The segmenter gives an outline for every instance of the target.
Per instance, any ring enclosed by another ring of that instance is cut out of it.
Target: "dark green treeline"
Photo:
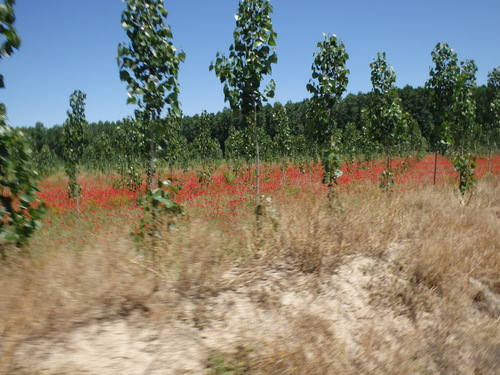
[[[168,166],[179,166],[184,168],[197,163],[220,162],[221,157],[229,161],[251,162],[253,158],[253,135],[246,120],[226,108],[215,114],[207,113],[191,116],[185,116],[177,122],[166,124],[164,133],[158,135],[160,140],[158,159]],[[265,105],[258,113],[258,125],[262,142],[262,159],[269,161],[317,160],[316,150],[322,141],[322,130],[315,128],[313,132],[308,125],[311,108],[308,100],[295,103],[289,102],[284,105],[278,102]],[[84,168],[98,170],[104,173],[111,171],[128,172],[132,169],[140,171],[147,151],[146,143],[137,131],[142,125],[129,118],[120,121],[91,123],[86,126],[81,164]],[[345,159],[356,159],[376,156],[381,151],[370,135],[370,120],[366,113],[370,105],[371,93],[348,94],[332,111],[342,135],[341,152]],[[404,111],[408,113],[411,119],[406,141],[399,151],[400,155],[411,152],[429,151],[434,124],[432,111],[429,105],[429,92],[421,87],[406,86],[398,90]],[[29,136],[39,172],[44,176],[62,168],[63,157],[62,126],[58,124],[48,128],[41,123],[37,123],[32,127],[21,129]],[[474,146],[476,153],[486,153],[488,142],[482,129],[492,122],[490,107],[493,93],[488,86],[480,86],[475,89],[476,111],[476,134]],[[291,141],[286,153],[279,145],[284,137]]]

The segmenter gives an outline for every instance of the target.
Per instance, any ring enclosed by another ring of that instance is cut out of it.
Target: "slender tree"
[[[448,148],[450,144],[450,128],[453,121],[453,108],[455,97],[456,86],[460,70],[457,54],[447,43],[438,43],[435,47],[431,54],[435,66],[430,69],[430,77],[424,86],[431,91],[431,107],[434,119],[434,126],[430,134],[430,145],[435,154],[434,181],[436,185],[437,159],[438,153],[443,154]]]
[[[212,180],[212,175],[216,168],[217,164],[222,158],[222,153],[218,141],[211,137],[211,123],[214,116],[209,116],[207,112],[204,110],[199,119],[199,132],[197,136],[193,141],[191,145],[191,153],[190,151],[191,161],[194,162],[198,167],[198,179],[201,184],[208,186]]]
[[[275,130],[275,134],[273,139],[273,143],[276,153],[281,164],[282,175],[283,175],[282,181],[283,185],[286,185],[286,171],[287,173],[289,159],[291,155],[292,145],[292,140],[290,127],[289,123],[290,123],[286,108],[280,105],[275,105],[275,111],[273,114],[273,127]]]
[[[494,145],[500,143],[500,66],[492,70],[488,75],[488,87],[491,91],[491,97],[490,108],[491,118],[490,123],[487,128],[488,145],[489,150],[488,165],[488,173],[492,172],[491,171],[491,161],[492,153]]]
[[[387,63],[385,51],[383,54],[378,53],[376,58],[370,65],[371,69],[372,93],[372,101],[370,109],[370,115],[371,133],[374,139],[383,147],[386,158],[386,167],[383,173],[381,187],[385,187],[388,194],[389,186],[393,184],[392,175],[391,160],[394,149],[406,139],[407,135],[407,124],[406,117],[402,108],[401,100],[397,95],[397,89],[395,85],[396,77],[393,67]]]
[[[211,135],[211,123],[213,120],[213,116],[211,116],[205,111],[203,111],[199,119],[199,133],[193,141],[191,146],[192,150],[191,157],[194,162],[203,164],[203,167],[208,167],[213,164],[222,159],[222,152],[219,144]]]
[[[359,154],[361,133],[353,122],[348,122],[345,127],[342,133],[341,142],[341,151],[348,164],[348,168],[351,173],[352,167],[356,159]]]
[[[459,172],[459,191],[464,194],[473,187],[475,182],[474,173],[476,161],[475,156],[471,154],[472,144],[475,137],[475,130],[476,126],[475,122],[476,106],[473,91],[476,86],[476,78],[477,66],[473,60],[467,60],[461,63],[460,70],[456,83],[455,96],[453,107],[453,116],[454,120],[450,129],[450,135],[451,143],[454,153],[453,162],[455,166],[455,170]]]
[[[277,33],[273,30],[271,18],[273,8],[268,0],[240,0],[236,16],[236,25],[234,33],[234,43],[230,45],[228,58],[225,54],[217,53],[215,62],[211,63],[209,69],[214,70],[216,75],[224,85],[224,91],[225,101],[228,101],[232,109],[239,111],[253,124],[255,140],[256,182],[256,205],[257,220],[261,210],[260,203],[260,178],[259,155],[259,142],[257,126],[257,113],[267,99],[274,97],[275,84],[272,79],[262,93],[259,86],[266,75],[272,75],[272,64],[277,63],[277,55],[275,51]]]
[[[349,71],[346,67],[346,63],[349,57],[342,41],[338,40],[336,36],[324,34],[324,40],[317,44],[319,51],[314,54],[314,60],[312,66],[312,78],[307,85],[307,89],[312,95],[311,101],[312,109],[312,126],[321,139],[323,145],[322,156],[322,163],[324,171],[323,182],[329,186],[329,201],[331,207],[334,196],[334,187],[337,183],[337,179],[342,176],[339,145],[340,135],[332,113],[334,106],[340,102],[342,95],[347,89]]]
[[[64,158],[65,162],[65,169],[69,179],[68,188],[68,195],[71,199],[75,199],[77,212],[80,212],[80,207],[81,187],[78,182],[78,170],[83,151],[83,144],[85,137],[85,129],[87,124],[85,117],[85,102],[86,94],[76,89],[70,97],[70,104],[71,110],[67,112],[68,118],[64,124],[63,129]]]
[[[135,191],[141,187],[142,183],[142,171],[147,169],[144,166],[148,164],[149,154],[149,149],[147,139],[147,130],[140,119],[126,118],[117,123],[114,149],[115,149],[118,165],[118,170],[120,177],[120,183],[131,191]]]
[[[141,120],[147,123],[150,154],[148,173],[151,191],[155,189],[156,182],[155,177],[155,162],[157,150],[156,136],[162,135],[162,126],[166,123],[159,121],[163,109],[166,105],[170,116],[181,116],[178,98],[179,89],[177,80],[180,63],[185,60],[185,53],[177,51],[172,42],[172,32],[170,27],[164,23],[168,13],[163,4],[163,0],[124,0],[128,4],[122,15],[122,25],[130,40],[129,44],[119,44],[117,61],[120,69],[120,78],[128,84],[128,103],[139,104]]]

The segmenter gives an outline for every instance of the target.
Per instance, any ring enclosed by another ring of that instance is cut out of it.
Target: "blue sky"
[[[457,53],[460,60],[474,59],[479,69],[477,75],[478,84],[486,84],[488,72],[500,64],[500,0],[463,1],[459,0],[271,0],[274,10],[272,17],[274,29],[278,34],[277,44],[278,64],[273,67],[273,78],[277,83],[276,100],[285,103],[289,100],[296,102],[308,97],[305,86],[311,76],[311,64],[317,43],[323,39],[322,33],[333,33],[344,41],[349,56],[348,67],[350,71],[348,93],[371,91],[370,64],[379,52],[386,52],[388,61],[395,68],[398,87],[424,85],[432,65],[431,52],[437,42],[447,42]],[[118,43],[128,41],[120,23],[121,13],[126,4],[120,0],[18,0],[15,5],[16,19],[15,27],[22,39],[21,48],[10,58],[0,60],[0,73],[4,75],[6,87],[0,91],[0,101],[6,104],[9,125],[18,126],[34,126],[38,120],[48,127],[64,122],[69,105],[69,97],[76,88],[86,93],[86,117],[89,122],[114,121],[133,114],[135,107],[127,104],[126,84],[120,82],[116,57]],[[180,66],[180,101],[185,115],[193,115],[202,111],[217,112],[225,107],[221,83],[208,68],[217,51],[227,52],[235,25],[234,15],[239,0],[164,0],[165,6],[169,13],[167,21],[172,27],[175,46],[187,52],[186,62]]]

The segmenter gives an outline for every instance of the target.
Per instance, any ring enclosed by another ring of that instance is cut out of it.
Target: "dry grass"
[[[56,247],[32,258],[20,257],[0,265],[0,372],[14,373],[16,351],[29,339],[42,336],[50,337],[102,319],[123,319],[134,313],[152,325],[185,324],[187,314],[195,332],[216,332],[218,297],[230,293],[247,298],[253,309],[268,319],[286,319],[285,332],[261,332],[250,319],[244,345],[226,342],[222,347],[204,348],[205,358],[244,362],[240,367],[241,373],[270,374],[400,374],[461,373],[494,374],[500,362],[500,179],[480,182],[474,195],[465,200],[452,191],[429,188],[386,199],[383,194],[374,193],[363,196],[346,194],[338,196],[343,208],[331,211],[322,200],[296,206],[275,206],[278,217],[264,217],[258,225],[243,223],[247,236],[230,236],[206,222],[194,222],[168,234],[158,245],[159,261],[153,264],[136,254],[134,242],[114,234],[96,238],[82,252]],[[343,275],[339,270],[362,258],[371,260],[364,263],[363,273],[370,281],[362,285],[369,298],[367,303],[359,296],[359,305],[367,311],[362,321],[351,322],[353,328],[337,325],[349,314],[333,307]],[[283,302],[285,294],[297,292],[297,298],[309,295],[314,304],[304,298],[304,310],[296,311]],[[324,314],[313,309],[315,303],[325,307]],[[232,305],[227,303],[224,314],[232,314]],[[218,373],[230,373],[221,366]]]

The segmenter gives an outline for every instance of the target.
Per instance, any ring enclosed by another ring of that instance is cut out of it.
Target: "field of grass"
[[[200,185],[195,171],[167,173],[163,176],[182,188],[177,199],[186,209],[172,231],[165,226],[155,244],[156,261],[151,261],[149,243],[133,240],[143,213],[136,203],[137,193],[113,187],[112,177],[85,174],[81,180],[83,194],[80,213],[76,215],[73,203],[67,200],[65,174],[56,174],[42,181],[40,197],[48,204],[48,214],[27,250],[11,249],[9,259],[0,265],[0,373],[25,375],[89,374],[497,374],[500,361],[500,156],[493,159],[491,175],[486,175],[487,161],[480,159],[476,171],[479,181],[473,193],[463,197],[457,191],[457,177],[450,162],[440,157],[437,185],[432,186],[434,155],[399,166],[389,199],[378,186],[382,163],[343,169],[334,208],[329,208],[318,167],[303,173],[297,167],[289,167],[285,185],[280,167],[267,165],[262,172],[261,190],[265,201],[265,215],[255,223],[252,171],[244,171],[230,182],[220,167],[209,186]]]

